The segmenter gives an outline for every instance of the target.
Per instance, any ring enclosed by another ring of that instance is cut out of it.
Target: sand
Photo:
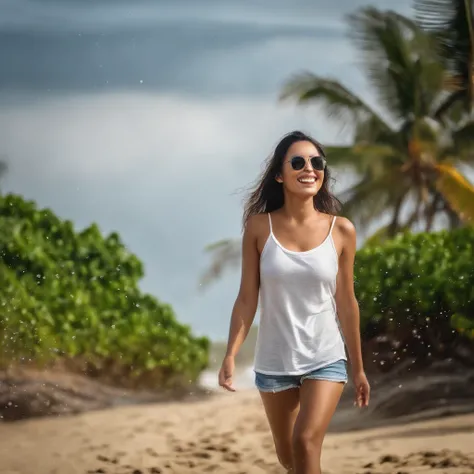
[[[283,473],[277,462],[268,425],[264,416],[259,396],[254,390],[231,393],[222,393],[201,401],[128,406],[55,418],[43,418],[0,424],[0,473],[5,474],[73,474],[77,473],[156,474],[215,473],[244,474]],[[470,414],[395,426],[341,433],[329,433],[325,440],[323,456],[323,472],[335,474],[406,474],[423,473],[466,474],[474,472],[474,415]]]

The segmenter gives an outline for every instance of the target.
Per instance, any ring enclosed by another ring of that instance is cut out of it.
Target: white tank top
[[[309,372],[341,359],[347,360],[343,338],[339,326],[335,302],[336,280],[338,269],[338,256],[332,236],[332,232],[336,218],[333,218],[328,236],[319,246],[304,252],[292,251],[284,248],[274,236],[270,214],[269,215],[270,232],[260,257],[260,319],[253,370],[264,374],[275,375],[295,375]]]

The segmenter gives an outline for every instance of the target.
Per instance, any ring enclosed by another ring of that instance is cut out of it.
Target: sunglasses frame
[[[321,155],[317,155],[312,157],[308,159],[306,159],[302,156],[295,156],[290,159],[285,162],[287,162],[291,164],[293,170],[297,171],[301,171],[305,166],[308,161],[310,162],[313,169],[314,170],[319,171],[323,171],[326,169],[327,163],[325,157]],[[304,160],[304,164],[302,168],[298,169],[294,168],[293,161],[296,159],[300,159]],[[319,161],[320,159],[323,164],[323,168],[316,168],[313,164],[313,159],[318,159]]]

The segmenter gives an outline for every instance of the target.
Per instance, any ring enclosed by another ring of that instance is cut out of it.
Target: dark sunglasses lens
[[[303,157],[293,157],[291,161],[292,168],[295,170],[299,170],[303,169],[305,165],[305,161]]]
[[[314,169],[319,170],[323,170],[325,169],[325,165],[326,163],[324,158],[320,156],[315,157],[311,158],[311,162]]]

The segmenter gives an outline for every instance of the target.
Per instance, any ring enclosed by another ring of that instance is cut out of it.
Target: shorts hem
[[[301,379],[302,383],[305,380],[316,380],[327,381],[346,384],[349,380],[346,378],[342,379],[338,378],[333,378],[329,377],[308,375],[309,376],[303,376]]]
[[[259,391],[265,393],[276,393],[295,388],[298,388],[298,386],[294,384],[290,384],[292,385],[279,386],[274,388],[267,388],[256,386]]]

